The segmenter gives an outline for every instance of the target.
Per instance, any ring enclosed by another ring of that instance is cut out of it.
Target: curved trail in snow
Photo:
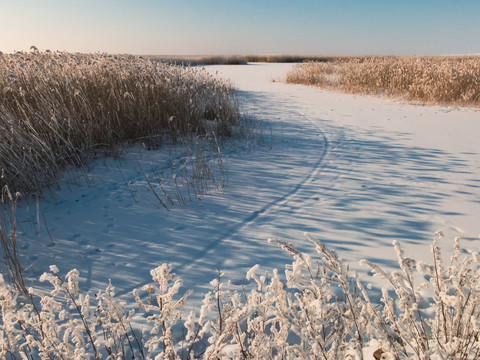
[[[322,144],[322,150],[317,161],[313,166],[311,170],[294,188],[278,198],[264,205],[261,209],[254,211],[240,223],[222,232],[218,238],[210,243],[201,251],[195,254],[195,259],[190,264],[186,266],[186,271],[190,270],[198,263],[205,260],[205,256],[221,245],[221,243],[228,238],[233,236],[244,227],[253,223],[258,218],[267,213],[272,211],[288,202],[292,198],[307,184],[315,178],[321,170],[323,161],[328,152],[329,146],[329,140],[326,134],[315,122],[308,118],[308,120],[318,131],[318,136]]]

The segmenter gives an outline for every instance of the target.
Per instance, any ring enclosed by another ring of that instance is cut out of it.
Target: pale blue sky
[[[281,0],[138,0],[134,1],[120,0],[0,0],[0,51],[9,53],[15,50],[28,50],[32,44],[42,50],[65,50],[73,52],[107,52],[112,53],[193,55],[198,54],[289,54],[356,55],[376,54],[413,55],[480,53],[480,0],[310,0],[285,1]]]

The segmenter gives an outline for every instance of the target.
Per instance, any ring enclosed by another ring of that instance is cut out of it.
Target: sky
[[[292,54],[315,55],[431,55],[480,53],[480,0],[299,0],[134,0],[0,0],[0,51],[10,53],[14,51],[29,50],[32,45],[41,50],[57,50],[75,52],[92,52],[125,53],[144,55],[201,55]]]

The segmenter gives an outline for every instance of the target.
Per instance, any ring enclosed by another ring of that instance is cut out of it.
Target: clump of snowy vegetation
[[[379,94],[411,101],[427,103],[465,105],[480,106],[480,56],[446,56],[444,57],[374,57],[330,60],[326,62],[312,61],[296,65],[287,75],[286,82],[290,83],[312,85],[352,93],[377,95]]]
[[[2,280],[0,284],[1,321],[0,326],[0,353],[3,358],[20,359],[122,359],[126,358],[155,359],[231,358],[240,359],[362,359],[477,359],[480,355],[480,291],[479,254],[461,252],[458,238],[449,262],[444,264],[437,241],[442,235],[437,233],[432,244],[433,263],[425,264],[405,257],[399,244],[394,243],[400,270],[387,274],[379,265],[364,261],[374,275],[383,278],[385,284],[378,304],[370,299],[373,292],[348,271],[348,266],[331,250],[307,235],[316,246],[315,257],[299,252],[290,244],[273,240],[291,254],[293,262],[285,268],[284,277],[276,270],[268,276],[261,274],[258,264],[245,275],[254,284],[250,290],[242,294],[231,290],[228,282],[223,281],[221,272],[211,283],[211,290],[205,295],[201,308],[181,318],[189,293],[179,296],[181,280],[177,279],[170,266],[165,264],[151,271],[153,282],[134,291],[132,302],[136,302],[138,310],[116,299],[112,283],[96,295],[80,292],[78,271],[72,270],[62,277],[57,266],[50,266],[50,272],[42,275],[40,280],[50,284],[52,290],[45,296],[45,290],[29,289],[27,294],[20,293]],[[142,314],[146,324],[142,330],[135,329],[131,322]]]
[[[55,184],[59,174],[69,166],[80,166],[101,154],[115,154],[118,145],[141,142],[150,148],[159,146],[165,141],[181,141],[190,136],[201,137],[214,132],[217,137],[232,135],[232,127],[238,124],[239,113],[232,86],[201,69],[168,65],[155,59],[125,55],[117,56],[102,54],[74,54],[63,52],[40,52],[35,49],[31,52],[0,53],[0,189],[7,185],[15,192],[19,191],[25,195]]]

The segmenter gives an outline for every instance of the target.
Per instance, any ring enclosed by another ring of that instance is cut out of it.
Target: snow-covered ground
[[[209,66],[206,70],[232,80],[239,88],[239,99],[243,111],[257,118],[263,131],[263,140],[258,144],[221,145],[228,172],[228,186],[222,191],[212,191],[200,199],[163,209],[149,188],[142,170],[153,180],[152,165],[159,177],[171,177],[172,160],[182,162],[183,150],[167,147],[147,152],[140,149],[129,149],[122,160],[109,159],[97,161],[82,177],[90,180],[88,187],[83,178],[71,183],[72,177],[83,173],[67,174],[55,199],[41,200],[40,205],[21,203],[19,211],[20,241],[23,253],[31,264],[27,276],[37,278],[52,264],[56,264],[62,273],[76,267],[81,273],[83,289],[88,290],[103,289],[110,279],[121,297],[132,299],[131,290],[151,281],[149,270],[167,261],[184,281],[184,287],[195,291],[188,304],[197,307],[217,269],[225,272],[225,278],[240,287],[244,284],[246,271],[257,263],[266,269],[283,268],[291,259],[283,250],[267,243],[268,237],[293,242],[300,250],[312,252],[314,247],[304,239],[303,233],[307,232],[338,252],[353,270],[365,271],[357,262],[364,257],[386,267],[396,267],[392,240],[399,239],[409,257],[429,261],[431,240],[437,229],[445,232],[442,248],[450,250],[454,236],[462,234],[464,248],[480,251],[480,111],[473,109],[411,105],[384,99],[340,94],[298,85],[287,85],[280,81],[291,66],[287,64],[251,64],[234,66]]]

